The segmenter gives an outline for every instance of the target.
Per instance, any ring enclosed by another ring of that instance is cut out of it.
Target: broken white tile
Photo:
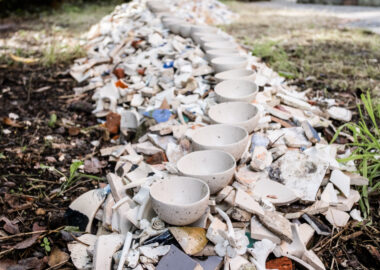
[[[361,212],[359,210],[355,209],[353,209],[352,211],[351,209],[350,216],[355,220],[361,222],[363,221],[363,218],[361,216]]]
[[[345,197],[348,197],[350,193],[350,181],[351,181],[349,176],[345,175],[342,171],[338,170],[333,170],[330,177],[330,181],[342,192]]]
[[[344,227],[347,223],[350,217],[350,215],[343,211],[330,207],[325,214],[326,219],[330,222],[330,224],[334,226],[335,227]]]
[[[207,239],[213,243],[216,244],[222,241],[224,241],[224,238],[220,235],[219,231],[227,231],[227,225],[219,219],[215,217],[214,217],[209,227],[208,228],[206,235]]]
[[[244,258],[245,257],[240,256],[236,256],[236,257],[229,259],[229,269],[232,270],[237,270],[242,269],[243,266],[250,263],[249,262],[249,261]]]
[[[334,188],[332,183],[328,183],[324,189],[323,193],[321,195],[321,200],[325,202],[330,204],[331,205],[337,205],[338,201],[337,193],[336,192]]]
[[[111,270],[112,261],[112,257],[114,253],[120,249],[124,242],[125,236],[120,234],[112,234],[108,235],[103,235],[99,236],[95,244],[95,251],[93,261],[93,270]]]
[[[340,196],[340,195],[337,197],[338,201],[337,205],[335,207],[336,209],[348,212],[349,211],[352,209],[353,205],[359,201],[361,197],[359,192],[356,190],[352,189],[350,190],[350,194],[346,199],[344,196]]]
[[[307,247],[313,236],[315,232],[315,231],[310,225],[306,223],[303,223],[298,226],[299,236],[304,245]]]
[[[259,217],[260,220],[264,226],[279,237],[287,242],[291,242],[292,240],[292,236],[291,223],[284,217],[280,214],[276,212],[269,211],[265,211],[264,215]]]
[[[85,234],[77,238],[82,242],[77,242],[75,241],[68,243],[68,249],[70,253],[71,259],[75,267],[80,270],[87,270],[92,268],[91,258],[90,257],[87,252],[87,248],[90,246],[94,246],[98,237],[94,235],[90,234]]]
[[[330,117],[336,120],[345,121],[343,122],[348,122],[350,121],[352,117],[352,112],[349,110],[341,107],[331,106],[327,111]]]
[[[299,198],[292,190],[281,184],[277,182],[271,180],[263,179],[264,180],[259,180],[256,184],[252,192],[256,195],[261,197],[263,199],[267,199],[272,203],[275,205],[286,205],[294,202],[298,200],[299,200]]]
[[[258,221],[256,217],[253,216],[251,220],[250,227],[250,234],[252,239],[260,240],[267,239],[271,240],[273,243],[277,244],[277,245],[281,243],[281,239],[274,234],[270,231]]]
[[[255,201],[250,195],[245,192],[241,190],[237,190],[235,200],[235,204],[242,209],[256,215],[260,216],[264,215],[264,211],[260,204]]]
[[[272,155],[264,146],[255,146],[254,150],[252,154],[252,160],[250,164],[251,168],[256,171],[261,171],[270,166],[273,160]]]

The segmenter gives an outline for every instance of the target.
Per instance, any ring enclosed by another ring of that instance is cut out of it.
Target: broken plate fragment
[[[206,230],[202,228],[192,227],[170,227],[169,230],[174,237],[180,245],[184,252],[189,255],[193,255],[201,251],[206,245],[208,241],[206,237]]]
[[[292,190],[281,184],[277,182],[270,180],[264,179],[257,182],[253,190],[253,194],[260,196],[262,199],[266,199],[268,200],[275,205],[279,206],[284,205],[290,204],[298,200],[299,200],[299,198]]]
[[[97,211],[105,199],[106,198],[106,194],[103,189],[97,189],[86,192],[73,201],[70,205],[65,215],[68,221],[71,226],[78,226],[80,230],[85,231],[89,233],[91,232],[92,223]]]
[[[342,192],[345,197],[348,197],[350,194],[350,183],[351,181],[349,176],[345,175],[342,171],[338,170],[333,170],[330,177],[330,181]]]
[[[162,258],[159,262],[156,268],[156,270],[203,270],[202,266],[196,261],[191,258],[175,246],[171,244],[169,252],[164,256]]]

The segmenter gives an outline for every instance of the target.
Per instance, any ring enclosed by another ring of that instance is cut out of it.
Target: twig
[[[64,265],[68,262],[69,262],[69,258],[68,260],[66,260],[50,267],[45,270],[51,270]]]

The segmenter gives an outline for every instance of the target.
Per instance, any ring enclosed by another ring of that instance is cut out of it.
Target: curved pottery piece
[[[245,69],[247,66],[248,62],[246,57],[244,56],[224,56],[222,57],[218,57],[211,60],[212,67],[214,68],[215,73],[218,73],[223,72],[228,70],[239,69]]]
[[[152,200],[152,207],[159,217],[161,219],[170,224],[180,226],[191,224],[200,218],[205,212],[208,206],[208,202],[210,193],[209,188],[206,183],[196,178],[184,177],[172,177],[172,178],[153,184],[150,189],[150,196]]]
[[[217,124],[200,128],[195,131],[192,137],[192,141],[193,149],[197,151],[202,150],[221,150],[230,153],[236,160],[240,159],[247,146],[249,137],[248,136],[248,132],[243,128],[236,126],[224,124]]]
[[[235,171],[236,163],[234,157],[230,154],[226,152],[217,150],[206,150],[202,151],[198,151],[190,153],[182,157],[177,163],[177,167],[181,174],[191,177],[198,178],[204,181],[208,185],[210,189],[210,193],[213,194],[217,192],[223,188],[228,185],[232,178]]]
[[[214,34],[218,32],[220,30],[217,28],[206,25],[193,25],[191,29],[191,33],[190,35],[193,40],[196,44],[200,44],[201,40],[200,41],[200,36],[207,34]]]
[[[203,47],[205,51],[209,50],[218,49],[237,49],[238,47],[236,43],[232,41],[216,41],[214,42],[207,42],[203,44]]]
[[[225,42],[225,41],[229,42],[231,40],[228,37],[220,35],[221,34],[211,34],[207,35],[201,36],[200,41],[201,39],[201,45],[203,49],[205,47],[203,46],[207,43],[212,42]]]
[[[209,61],[210,61],[215,58],[220,57],[224,57],[229,56],[227,57],[234,56],[232,57],[239,56],[240,56],[239,52],[237,49],[231,48],[233,49],[229,48],[231,49],[218,49],[208,50],[206,51],[206,55]]]
[[[255,99],[258,92],[258,87],[253,81],[245,80],[226,80],[216,85],[215,88],[216,101],[220,103],[224,102],[233,101],[240,101],[251,102]]]
[[[214,123],[223,124],[229,124],[241,127],[246,129],[250,134],[257,125],[259,121],[259,115],[258,110],[256,106],[250,103],[246,102],[224,102],[226,103],[221,103],[213,106],[209,109],[208,114],[211,119]]]
[[[248,79],[253,79],[254,77],[255,72],[253,70],[243,69],[232,69],[234,70],[230,70],[218,73],[215,76],[215,77],[219,83],[225,80],[238,79],[245,79],[250,80]]]
[[[191,33],[191,29],[193,25],[193,24],[188,23],[184,23],[180,25],[180,30],[179,32],[181,36],[185,38],[189,37]]]

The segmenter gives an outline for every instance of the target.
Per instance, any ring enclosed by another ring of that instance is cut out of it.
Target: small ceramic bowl
[[[238,79],[243,79],[247,80],[254,79],[254,74],[256,73],[252,70],[244,69],[233,69],[235,70],[230,70],[218,73],[215,76],[217,82],[221,82],[225,80]]]
[[[191,29],[193,24],[188,23],[184,23],[180,25],[180,35],[185,38],[189,37],[191,33]]]
[[[207,50],[206,53],[207,59],[210,61],[215,58],[220,57],[224,57],[228,56],[229,57],[234,56],[232,57],[239,56],[240,56],[239,51],[236,49],[217,49],[213,50]]]
[[[191,224],[200,218],[205,212],[208,206],[208,202],[210,193],[208,185],[199,179],[188,177],[173,177],[166,180],[153,184],[150,189],[150,195],[152,202],[152,206],[159,218],[168,223],[173,225],[180,226]]]
[[[223,49],[237,49],[238,47],[236,43],[232,41],[216,41],[214,42],[207,42],[203,44],[203,48],[206,52],[208,50]]]
[[[179,23],[183,22],[184,21],[179,18],[171,16],[172,17],[167,17],[165,16],[161,21],[165,28],[169,28],[169,25],[176,22]]]
[[[170,11],[170,8],[166,5],[161,3],[163,2],[160,1],[148,1],[146,4],[147,6],[153,13],[166,12]]]
[[[192,141],[193,149],[197,151],[202,150],[219,150],[224,151],[232,155],[236,160],[240,159],[247,146],[248,142],[248,132],[243,128],[236,126],[224,124],[218,124],[214,125],[211,125],[197,129],[194,133],[192,137]]]
[[[218,57],[211,60],[211,63],[214,69],[215,73],[218,73],[234,69],[245,69],[248,63],[247,58],[244,56],[225,56],[223,57]]]
[[[173,20],[168,23],[168,27],[171,33],[172,32],[174,34],[179,34],[180,30],[180,26],[185,23],[186,23],[185,21],[181,20]]]
[[[258,92],[258,87],[253,81],[247,80],[226,80],[219,83],[215,86],[215,91],[216,101],[219,103],[231,101],[241,101],[250,102],[254,100]]]
[[[187,176],[197,178],[203,180],[209,186],[211,195],[219,191],[229,184],[233,176],[235,171],[236,163],[234,157],[230,154],[226,152],[218,150],[205,150],[203,151],[198,151],[190,153],[182,157],[177,163],[177,167],[181,174]]]
[[[207,35],[203,35],[200,37],[201,43],[201,47],[204,48],[204,44],[212,42],[220,42],[231,41],[228,37],[224,36],[223,36],[220,34],[211,34]]]
[[[200,37],[203,36],[213,34],[215,34],[220,30],[217,28],[205,25],[193,25],[191,31],[191,37],[195,43],[200,45],[201,43]]]
[[[259,115],[258,110],[256,106],[250,103],[246,102],[227,102],[223,103],[217,104],[209,108],[208,115],[213,122],[219,124],[229,124],[238,126],[246,129],[248,133],[251,133],[257,125],[259,121]]]

